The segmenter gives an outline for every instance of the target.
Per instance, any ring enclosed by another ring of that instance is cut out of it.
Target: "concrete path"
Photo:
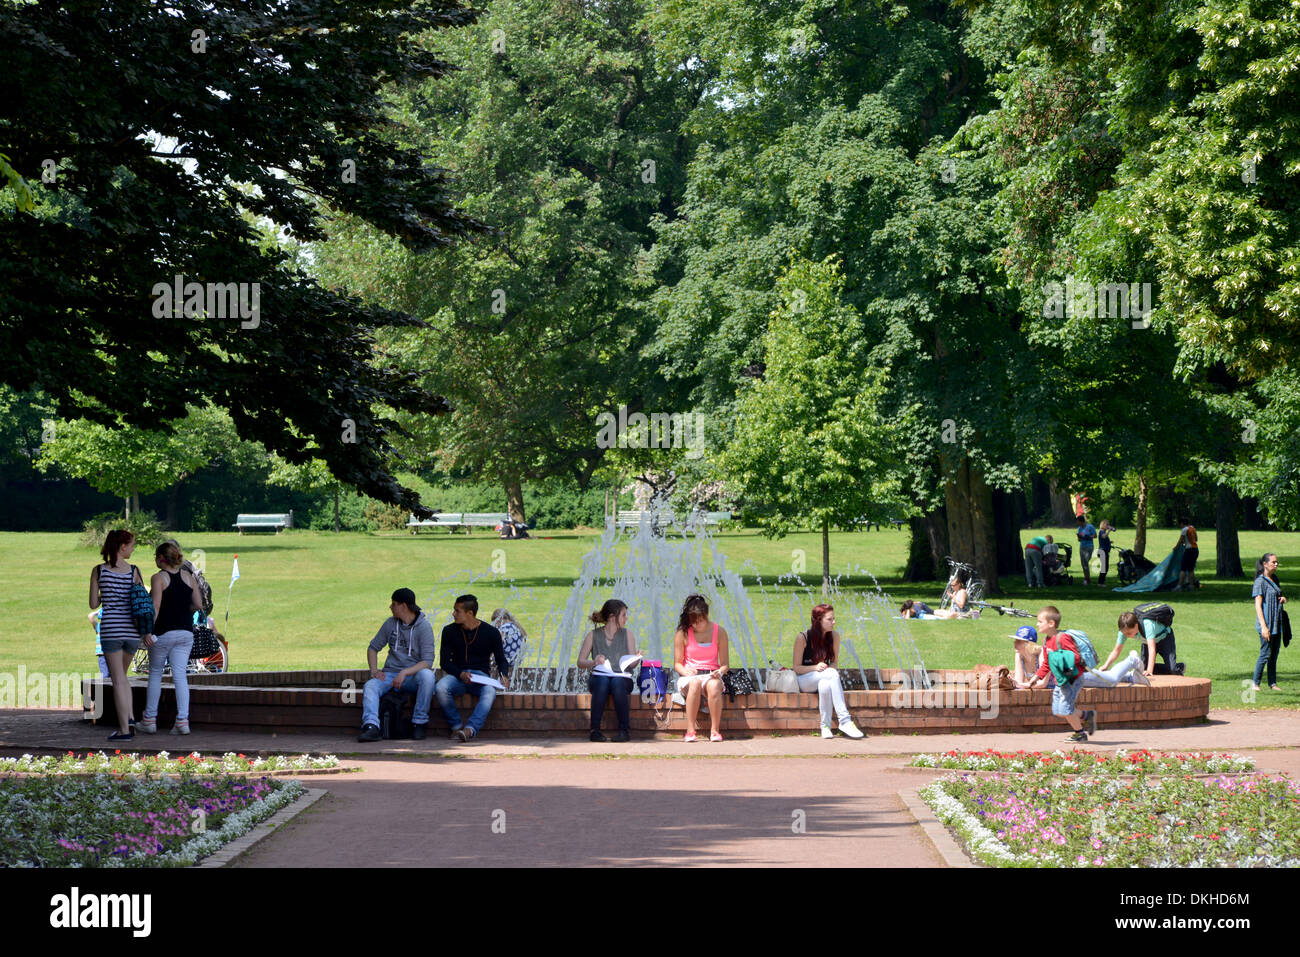
[[[735,739],[718,744],[649,740],[603,745],[572,737],[493,739],[487,735],[469,744],[452,744],[445,739],[359,744],[352,737],[333,734],[278,736],[195,732],[188,737],[139,735],[123,750],[222,753],[334,753],[364,773],[314,777],[309,782],[329,793],[233,863],[240,867],[491,866],[596,866],[605,865],[942,867],[945,863],[898,794],[922,785],[939,773],[904,768],[911,754],[955,749],[1046,750],[1069,747],[1060,734],[878,735],[861,741],[805,735]],[[1088,746],[1097,750],[1132,749],[1253,752],[1260,768],[1300,776],[1300,711],[1212,711],[1209,723],[1191,728],[1101,731]],[[108,750],[108,728],[84,724],[79,712],[50,710],[0,711],[0,756],[40,751]]]

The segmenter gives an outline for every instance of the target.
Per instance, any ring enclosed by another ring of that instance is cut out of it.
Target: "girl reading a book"
[[[720,731],[724,685],[722,677],[728,670],[728,636],[726,631],[710,621],[708,604],[701,595],[691,595],[686,599],[674,639],[674,659],[678,680],[678,691],[685,696],[687,729],[684,738],[687,743],[697,740],[696,725],[702,694],[707,697],[711,728],[710,741],[723,741]]]
[[[638,655],[635,638],[627,631],[628,605],[617,599],[609,599],[590,617],[596,627],[586,635],[579,651],[577,663],[579,667],[593,671],[589,680],[591,703],[590,741],[603,742],[608,740],[601,730],[601,724],[608,697],[613,697],[619,730],[615,740],[626,743],[630,738],[630,698],[634,682],[632,674],[636,662],[627,660]]]

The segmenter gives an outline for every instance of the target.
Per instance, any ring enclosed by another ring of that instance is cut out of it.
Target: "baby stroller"
[[[1142,578],[1154,568],[1155,564],[1142,556],[1138,556],[1132,549],[1119,549],[1120,560],[1117,570],[1119,579],[1122,584],[1127,584],[1135,582]]]
[[[1059,543],[1058,547],[1059,551],[1058,555],[1043,555],[1043,578],[1045,586],[1052,586],[1068,584],[1072,584],[1072,576],[1068,571],[1072,558],[1072,546],[1067,543]]]

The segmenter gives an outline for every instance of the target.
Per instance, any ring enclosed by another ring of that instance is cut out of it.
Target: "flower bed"
[[[102,751],[79,756],[70,751],[60,756],[33,756],[28,754],[18,758],[0,758],[0,776],[10,773],[44,775],[84,774],[145,775],[169,774],[222,775],[251,772],[256,773],[295,772],[335,769],[340,765],[335,755],[316,756],[305,754],[294,757],[274,756],[250,758],[242,754],[227,753],[219,757],[202,755],[197,752],[174,757],[163,751],[156,754],[123,753],[119,750],[110,755]]]
[[[913,767],[1039,774],[1146,775],[1170,775],[1240,773],[1254,771],[1254,758],[1224,753],[1191,752],[1187,753],[1154,753],[1148,750],[1132,751],[1119,750],[1111,753],[1074,749],[1068,752],[1057,750],[1051,753],[1019,751],[1001,752],[990,749],[983,751],[965,751],[953,750],[940,754],[917,754],[908,765]]]
[[[59,866],[152,867],[189,865],[220,848],[303,793],[302,784],[292,780],[252,779],[203,774],[116,777],[105,774],[72,778],[56,771],[47,776],[0,776],[0,867],[55,867]]]
[[[1031,777],[996,774],[988,778],[963,775],[934,782],[919,792],[941,821],[957,832],[976,861],[992,866],[1067,867],[1153,867],[1300,866],[1300,784],[1280,776],[1165,777],[1158,779],[1143,775],[1127,781],[1116,777]]]

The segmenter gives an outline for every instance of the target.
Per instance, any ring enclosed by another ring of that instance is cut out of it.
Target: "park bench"
[[[634,526],[639,525],[645,517],[649,517],[654,527],[666,527],[677,521],[678,517],[671,511],[620,510],[617,513],[617,523],[621,525]],[[732,513],[728,511],[717,511],[707,512],[698,510],[686,516],[684,522],[687,528],[706,526],[715,526],[732,518]]]
[[[877,531],[881,530],[881,523],[875,520],[863,518],[858,520],[855,524],[865,527],[868,531],[874,526]],[[901,530],[907,522],[903,520],[891,517],[886,520],[895,530]]]
[[[292,528],[292,511],[285,513],[259,514],[239,514],[234,525],[242,536],[245,529],[258,530],[268,529],[278,533],[285,528]]]
[[[495,528],[508,520],[509,516],[505,513],[450,513],[440,512],[425,520],[419,520],[414,514],[410,515],[407,525],[412,534],[417,534],[420,528],[447,528],[452,533],[463,527],[468,535],[473,526]]]

